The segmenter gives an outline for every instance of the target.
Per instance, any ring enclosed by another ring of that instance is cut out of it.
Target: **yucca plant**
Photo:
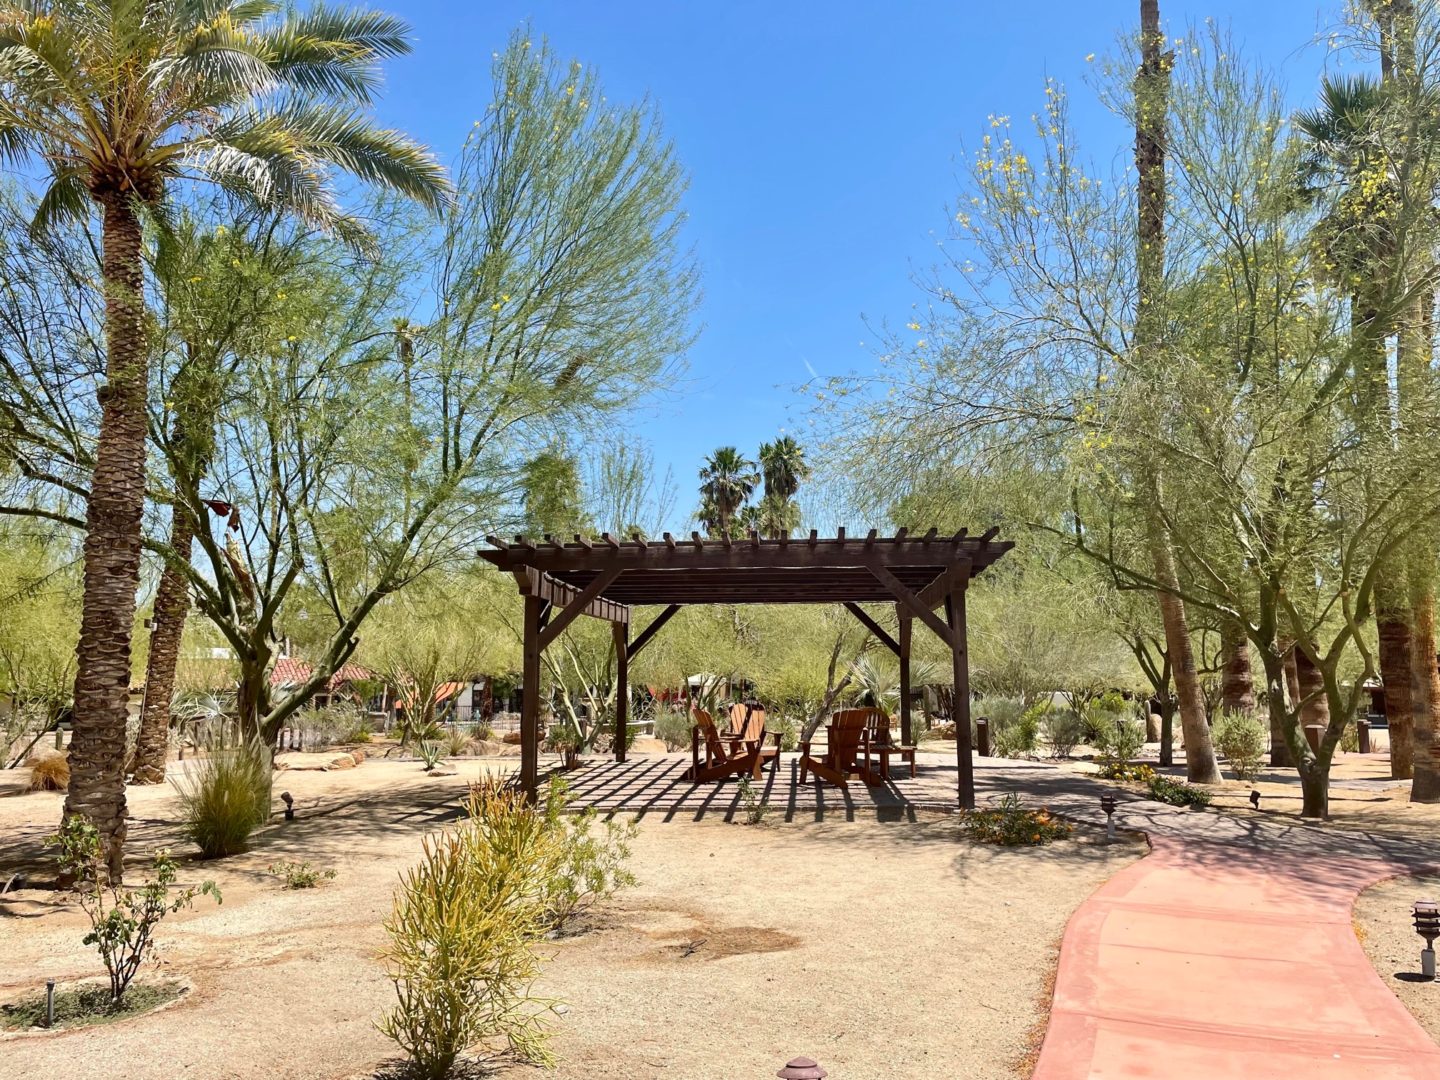
[[[272,765],[269,747],[252,738],[227,749],[213,741],[207,755],[195,759],[187,772],[171,776],[181,801],[184,835],[199,847],[204,858],[222,857],[244,851],[252,834],[270,815],[272,784]]]

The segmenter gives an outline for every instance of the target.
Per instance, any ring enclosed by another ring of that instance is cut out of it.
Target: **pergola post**
[[[903,605],[897,604],[898,623],[899,701],[902,746],[913,745],[912,707],[911,696],[911,646],[913,621],[903,609]]]
[[[968,810],[976,808],[970,721],[969,678],[965,586],[961,586],[950,591],[945,600],[947,622],[951,632],[954,681],[952,717],[955,726],[958,774],[958,799],[960,808]]]
[[[527,799],[533,803],[537,797],[539,744],[541,645],[540,640],[542,610],[546,602],[538,596],[527,594],[524,598],[523,675],[521,722],[521,762],[520,777],[521,787]]]
[[[614,741],[614,754],[616,762],[623,764],[626,760],[626,745],[628,733],[628,716],[629,698],[628,679],[629,629],[628,624],[617,622],[611,623],[616,657],[616,711]]]

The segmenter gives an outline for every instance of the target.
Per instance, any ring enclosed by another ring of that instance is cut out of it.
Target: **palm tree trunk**
[[[1378,657],[1383,688],[1390,754],[1391,778],[1408,780],[1413,774],[1413,742],[1411,736],[1413,720],[1411,614],[1407,605],[1401,603],[1390,588],[1378,590],[1375,620],[1378,640]]]
[[[1222,630],[1222,710],[1229,713],[1250,715],[1255,711],[1256,702],[1248,640],[1239,626],[1227,623]]]
[[[1168,126],[1168,99],[1173,53],[1162,51],[1166,41],[1160,26],[1158,0],[1140,0],[1142,63],[1135,77],[1137,201],[1136,260],[1138,294],[1133,343],[1140,369],[1159,369],[1162,362],[1166,227],[1165,151]],[[1197,783],[1217,783],[1221,780],[1206,718],[1205,705],[1183,602],[1178,595],[1179,584],[1171,540],[1162,515],[1162,487],[1158,470],[1148,465],[1148,532],[1162,617],[1179,705],[1188,779]]]
[[[137,741],[133,782],[140,784],[163,783],[165,776],[172,697],[181,642],[190,604],[189,582],[182,571],[167,563],[162,573],[153,609],[152,628],[145,680],[146,694]],[[189,560],[193,535],[193,526],[188,509],[177,503],[172,509],[169,546],[177,559]]]
[[[102,414],[87,508],[83,592],[70,759],[71,777],[63,816],[85,816],[99,831],[111,880],[121,880],[127,815],[124,785],[128,692],[131,679],[131,641],[140,573],[140,548],[145,479],[148,360],[143,293],[142,236],[131,195],[107,191],[97,197],[103,212],[102,270],[105,290],[107,362],[106,381],[99,391]]]
[[[1417,586],[1412,594],[1411,685],[1414,726],[1412,731],[1413,761],[1412,802],[1429,803],[1440,802],[1440,726],[1437,722],[1437,712],[1440,708],[1440,670],[1437,666],[1435,636],[1435,591],[1432,569],[1427,565],[1417,568]]]

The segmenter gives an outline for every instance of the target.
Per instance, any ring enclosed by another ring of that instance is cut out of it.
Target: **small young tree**
[[[220,904],[222,894],[212,881],[171,892],[179,870],[167,851],[158,851],[153,858],[153,880],[136,889],[122,889],[112,874],[107,885],[106,853],[98,830],[84,819],[74,817],[65,819],[59,832],[49,840],[57,848],[61,874],[74,880],[79,901],[92,926],[83,943],[95,946],[109,975],[111,1008],[118,1008],[128,987],[147,960],[156,958],[155,930],[163,917],[192,906],[195,896],[208,893]]]

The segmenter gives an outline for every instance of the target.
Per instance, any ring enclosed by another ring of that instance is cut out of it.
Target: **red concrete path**
[[[1033,1080],[1430,1080],[1440,1078],[1439,1049],[1377,975],[1353,933],[1351,910],[1358,891],[1402,868],[1381,859],[1265,852],[1226,842],[1184,843],[1172,836],[1152,834],[1153,853],[1111,879],[1074,913],[1064,936],[1049,1027]]]

